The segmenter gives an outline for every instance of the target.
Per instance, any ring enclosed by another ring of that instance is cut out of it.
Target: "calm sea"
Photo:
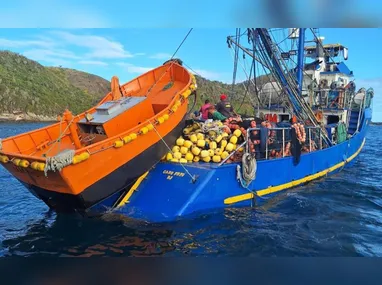
[[[305,256],[382,256],[382,210],[382,127],[372,126],[369,131],[366,144],[353,167],[336,175],[284,193],[269,201],[261,208],[252,208],[228,210],[202,216],[196,219],[163,224],[147,224],[112,214],[103,218],[87,219],[70,216],[58,216],[32,195],[0,165],[0,256],[157,256]],[[43,126],[39,123],[1,123],[0,128],[1,138]]]

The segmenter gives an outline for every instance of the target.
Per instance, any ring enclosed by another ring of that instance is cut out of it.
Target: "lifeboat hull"
[[[55,211],[68,213],[75,212],[86,214],[86,210],[102,202],[112,196],[112,200],[107,202],[112,206],[119,198],[118,192],[122,194],[133,185],[136,180],[145,172],[156,164],[168,150],[166,145],[161,139],[142,153],[123,165],[119,167],[109,174],[103,177],[85,189],[80,194],[74,195],[75,194],[62,193],[43,188],[37,185],[25,183],[24,181],[20,180],[29,191]],[[184,126],[184,120],[182,120],[172,131],[163,138],[166,143],[170,145],[175,141]]]
[[[127,191],[140,176],[152,168],[167,152],[183,128],[188,105],[188,98],[196,89],[195,77],[180,65],[175,62],[169,62],[148,72],[125,84],[120,87],[116,77],[112,78],[111,90],[98,105],[82,114],[74,116],[68,111],[64,113],[59,123],[40,129],[3,139],[0,145],[0,163],[35,195],[57,212],[77,212],[84,213],[104,200],[111,201],[111,205],[119,200],[119,195]]]

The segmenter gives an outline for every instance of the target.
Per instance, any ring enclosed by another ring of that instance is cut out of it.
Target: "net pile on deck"
[[[183,134],[176,140],[175,145],[170,152],[168,152],[164,159],[168,161],[184,163],[200,162],[212,162],[219,163],[228,157],[233,152],[238,149],[238,147],[245,139],[245,129],[241,128],[233,122],[229,121],[224,124],[219,121],[214,121],[210,122],[202,123],[195,122],[183,129]],[[226,162],[240,161],[242,153],[244,149],[242,148]]]

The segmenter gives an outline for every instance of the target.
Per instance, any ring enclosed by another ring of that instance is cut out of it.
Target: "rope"
[[[71,164],[72,163],[75,152],[74,150],[66,150],[61,153],[53,157],[48,157],[46,160],[44,171],[46,177],[48,171],[52,171],[56,172],[57,170],[60,171],[65,167]]]
[[[61,142],[61,140],[63,136],[63,133],[64,135],[73,121],[75,117],[74,116],[70,122],[69,122],[67,126],[64,130],[65,131],[61,132],[61,125],[63,118],[61,118],[60,125],[60,134],[58,138],[54,141],[53,140],[52,146],[42,155],[46,155],[45,156],[51,151],[53,147],[56,142]],[[60,144],[59,147],[60,149]]]
[[[173,59],[173,58],[176,54],[187,38],[193,29],[194,28],[191,28],[180,44],[170,59],[170,60]]]
[[[242,173],[243,178],[247,184],[248,185],[256,178],[257,164],[257,162],[254,154],[246,153],[245,153],[242,158],[242,162],[243,174]]]
[[[161,140],[172,154],[175,154],[172,151],[172,150],[168,145],[163,138],[159,133],[154,125],[155,124],[153,124],[149,121],[147,121],[153,125],[155,131]],[[186,173],[189,175],[193,182],[197,181],[196,180],[196,177],[191,174],[188,170],[183,164],[183,163],[180,162],[180,164]]]

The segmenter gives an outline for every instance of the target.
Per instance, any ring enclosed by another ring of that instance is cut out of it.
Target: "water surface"
[[[0,256],[194,256],[382,256],[381,238],[382,234],[382,147],[382,126],[371,126],[367,138],[365,146],[353,166],[331,177],[285,192],[270,200],[261,208],[232,209],[204,215],[197,218],[162,224],[151,224],[135,221],[123,216],[111,214],[101,219],[87,219],[70,216],[58,216],[31,194],[0,165]],[[0,123],[0,137],[5,137],[37,128],[45,125],[38,123]]]

